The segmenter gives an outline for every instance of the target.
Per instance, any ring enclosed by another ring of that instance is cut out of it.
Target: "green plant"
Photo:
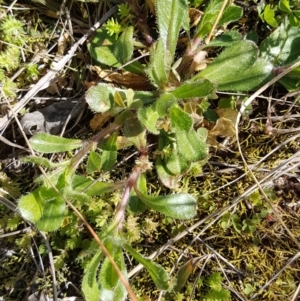
[[[12,101],[16,96],[16,90],[22,83],[37,79],[39,72],[36,64],[21,64],[21,49],[29,50],[29,54],[32,45],[36,42],[35,35],[39,36],[39,33],[34,31],[30,32],[24,29],[25,24],[17,19],[16,17],[9,15],[2,18],[0,24],[0,42],[1,46],[0,57],[0,79],[2,86],[2,96]],[[18,84],[10,79],[12,72],[21,67],[22,65],[25,69],[25,71],[19,79]],[[43,37],[39,38],[43,40]]]
[[[220,27],[238,19],[243,12],[236,6],[227,6],[218,22],[218,17],[224,1],[214,0],[209,2],[195,35],[187,45],[184,54],[177,61],[176,50],[180,28],[189,33],[188,6],[187,1],[156,1],[156,13],[159,35],[158,41],[150,46],[150,61],[144,64],[132,59],[135,53],[134,28],[128,25],[122,31],[116,42],[109,34],[116,33],[115,22],[108,25],[112,29],[99,30],[89,45],[90,55],[103,67],[107,66],[117,68],[149,83],[149,92],[142,89],[119,88],[105,83],[101,83],[91,88],[85,97],[91,110],[111,117],[111,124],[95,135],[88,141],[58,137],[42,133],[37,134],[30,139],[31,145],[35,151],[43,153],[57,153],[80,149],[73,157],[60,163],[53,163],[44,158],[28,156],[25,160],[48,168],[49,172],[39,179],[40,185],[37,189],[21,198],[18,205],[21,214],[43,231],[54,231],[60,228],[67,218],[67,205],[76,210],[69,200],[73,200],[75,207],[83,208],[83,203],[92,202],[104,195],[119,190],[123,191],[116,210],[111,216],[107,215],[109,221],[103,226],[98,234],[93,234],[102,250],[91,244],[85,266],[82,288],[87,300],[125,300],[127,293],[125,288],[119,275],[128,276],[123,255],[123,249],[147,269],[158,289],[169,290],[168,274],[161,266],[142,256],[125,239],[122,231],[127,207],[139,211],[149,208],[172,218],[183,219],[191,219],[197,214],[197,199],[186,193],[174,193],[162,195],[150,194],[147,185],[147,172],[155,168],[158,177],[163,185],[171,189],[177,189],[179,180],[197,166],[204,165],[208,156],[207,137],[218,135],[205,128],[203,120],[211,122],[225,122],[215,111],[209,108],[210,100],[216,98],[217,90],[230,91],[247,91],[257,88],[274,76],[273,69],[284,68],[299,57],[299,48],[296,39],[300,33],[284,21],[259,47],[254,42],[243,39],[237,31],[228,31],[221,36],[213,39],[209,38],[215,25]],[[111,171],[117,162],[118,152],[127,147],[136,148],[139,154],[126,180],[113,183],[95,180],[89,176],[95,173]],[[225,300],[229,298],[228,291],[222,289],[220,275],[215,272],[207,282],[209,289],[206,298],[211,299]],[[206,54],[205,50],[213,47],[222,47],[226,48],[203,71],[197,72],[197,68]],[[291,90],[298,88],[299,78],[297,72],[292,81],[287,77],[281,82]],[[244,230],[253,231],[253,224],[245,222],[243,226],[239,223],[238,216],[233,216],[233,225],[239,232],[244,225]],[[79,175],[76,168],[83,162],[87,156],[85,175]],[[276,53],[276,43],[287,51]],[[278,42],[276,37],[284,34],[287,38]],[[228,120],[227,124],[233,127],[233,120]],[[70,249],[76,243],[71,240]],[[233,110],[231,106],[224,109]],[[207,45],[202,42],[206,38]]]
[[[112,18],[106,22],[105,29],[107,33],[111,36],[115,35],[116,38],[118,38],[119,34],[126,29],[129,25],[129,24],[133,22],[133,16],[131,13],[131,9],[127,2],[122,4],[118,5],[118,14],[120,21],[116,19]]]
[[[284,18],[287,18],[290,25],[295,27],[299,27],[300,23],[300,8],[299,3],[298,1],[280,0],[277,4],[273,3],[274,4],[270,4],[262,3],[262,4],[258,6],[261,19],[270,25],[275,28],[277,28]]]

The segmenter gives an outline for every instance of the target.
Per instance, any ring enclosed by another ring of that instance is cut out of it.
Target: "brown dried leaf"
[[[70,36],[66,33],[65,33],[59,38],[57,46],[56,58],[59,58],[64,55],[64,53],[67,47],[67,41],[69,37]]]
[[[235,134],[235,130],[234,125],[231,120],[222,117],[218,119],[216,124],[212,131],[209,134],[213,136],[230,137],[234,136]]]
[[[217,137],[221,137],[234,139],[235,135],[235,124],[238,112],[229,108],[222,108],[217,110],[217,112],[220,118],[217,120],[216,124],[213,129],[209,132],[207,142],[209,145],[214,146],[219,148],[223,148],[223,146],[217,141]]]
[[[108,77],[108,75],[112,72],[109,70],[104,70],[98,66],[90,66],[90,70],[94,72],[102,79],[103,79],[108,82],[112,82],[111,81]]]
[[[237,122],[236,121],[238,113],[237,111],[229,108],[221,108],[216,110],[217,113],[220,118],[223,117],[232,121],[233,125]]]
[[[109,120],[111,116],[110,116],[109,112],[106,112],[102,114],[101,113],[97,114],[95,114],[93,118],[90,121],[90,127],[93,129],[91,130],[97,131],[101,130],[104,124]]]
[[[108,79],[117,84],[127,86],[125,87],[130,88],[138,90],[146,90],[151,88],[151,85],[147,77],[143,76],[144,75],[139,75],[129,72],[126,71],[121,73],[114,72],[107,77]]]
[[[203,14],[204,13],[194,8],[189,8],[190,27],[192,27],[197,26],[200,21]]]
[[[105,80],[107,82],[112,82],[116,84],[125,86],[128,88],[130,88],[138,90],[146,90],[151,88],[151,85],[148,78],[146,76],[140,75],[135,74],[127,71],[115,72],[111,72],[111,70],[104,70],[102,69],[98,66],[92,66],[91,65],[90,70],[95,72],[100,78]]]

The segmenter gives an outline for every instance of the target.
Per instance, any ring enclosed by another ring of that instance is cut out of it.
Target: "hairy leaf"
[[[241,34],[237,31],[232,30],[226,32],[220,36],[212,40],[208,45],[208,47],[214,46],[217,47],[227,47],[232,45],[233,43],[238,41],[241,40]]]
[[[136,190],[136,192],[141,201],[145,203],[148,207],[173,218],[182,219],[189,219],[196,215],[197,208],[197,203],[195,199],[191,195],[187,194],[175,194],[163,196],[154,196],[148,195]]]
[[[98,85],[94,86],[87,92],[86,97],[87,102],[91,110],[95,112],[103,113],[110,109],[115,102],[114,97],[116,90],[124,100],[126,97],[128,90],[124,89],[115,88],[103,83],[99,83]],[[147,104],[151,103],[156,100],[156,96],[153,92],[143,91],[134,91],[134,96],[136,100],[140,100],[143,104]]]
[[[42,187],[39,191],[40,196],[44,201],[44,208],[42,216],[36,224],[37,227],[42,231],[48,232],[57,230],[60,227],[65,215],[66,204],[62,197],[52,188],[48,189]]]
[[[210,0],[208,4],[201,19],[201,21],[197,30],[196,36],[198,36],[202,38],[207,34],[208,34],[220,10],[223,3],[223,0]]]
[[[127,251],[140,263],[143,265],[150,275],[155,284],[158,289],[165,290],[168,288],[168,275],[165,269],[161,266],[150,259],[146,258],[132,248],[129,244],[125,244],[124,246],[126,250]]]
[[[139,109],[137,115],[139,120],[146,128],[146,129],[152,133],[157,135],[159,132],[156,127],[156,125],[159,115],[155,108],[155,105],[151,105],[151,106]]]
[[[171,155],[168,157],[164,159],[166,168],[174,175],[181,175],[189,169],[191,165],[191,163],[186,160],[182,155],[177,152],[173,151]]]
[[[291,63],[300,58],[300,32],[298,27],[292,27],[287,20],[284,20],[276,30],[260,44],[261,57],[270,62],[274,65],[277,66],[285,66]]]
[[[74,139],[70,139],[52,135],[45,133],[40,132],[36,134],[29,140],[31,145],[34,150],[43,153],[55,153],[68,151],[81,147],[83,144],[82,140]]]
[[[241,7],[235,6],[234,5],[226,8],[222,15],[220,20],[218,23],[218,25],[226,24],[232,22],[236,21],[242,17],[243,11]]]
[[[158,152],[160,153],[156,158],[156,171],[159,178],[163,185],[171,189],[174,189],[178,187],[179,176],[173,174],[167,169],[165,161],[162,159],[169,155],[168,152],[166,154],[165,152],[174,142],[171,141],[169,136],[162,132],[159,136],[158,145]]]
[[[184,98],[204,97],[209,96],[213,91],[214,93],[214,85],[208,80],[204,79],[200,79],[194,82],[185,82],[183,85],[171,92],[176,98],[181,98],[186,99]]]
[[[204,77],[217,84],[217,88],[220,90],[235,90],[244,91],[251,90],[262,84],[272,76],[272,69],[273,65],[267,61],[262,59],[257,59],[258,50],[255,44],[250,41],[238,41],[231,46],[225,49],[208,67],[193,78],[193,80],[198,80],[199,77]]]
[[[170,110],[169,114],[170,114],[171,123],[172,127],[175,131],[185,131],[187,132],[191,130],[193,126],[194,122],[192,117],[187,113],[180,108],[176,106],[173,106]]]
[[[101,261],[103,257],[103,253],[100,249],[94,256],[90,262],[89,262],[85,268],[82,283],[82,290],[87,301],[99,301],[100,293],[100,292],[97,280],[97,271]]]
[[[114,54],[117,59],[121,64],[125,64],[126,63],[131,59],[133,52],[133,27],[129,25],[123,32],[119,38],[115,45],[114,52]]]
[[[26,162],[36,164],[36,165],[43,166],[50,169],[56,168],[61,166],[66,165],[69,163],[69,160],[68,160],[61,162],[58,163],[52,162],[46,158],[35,156],[28,156],[20,159],[21,162]]]
[[[219,83],[226,80],[227,78],[234,79],[237,74],[242,70],[247,69],[252,66],[255,61],[257,57],[257,49],[256,45],[252,42],[248,41],[238,41],[231,46],[225,49],[208,67],[197,75],[196,78],[203,77],[215,82]]]
[[[245,70],[243,70],[234,77],[230,78],[226,81],[220,83],[218,86],[219,89],[225,91],[248,91],[253,90],[263,85],[267,81],[273,78],[274,74],[273,73],[273,65],[268,61],[259,57],[256,62],[253,65],[253,66]]]
[[[31,222],[35,223],[40,219],[42,215],[44,210],[45,202],[40,196],[39,193],[39,189],[21,197],[18,204],[18,208],[20,212],[23,217]]]
[[[191,130],[190,132],[180,131],[176,131],[176,135],[177,147],[178,151],[186,160],[190,162],[202,160],[206,158],[208,154],[208,148],[205,142],[200,137],[196,132],[195,130]]]
[[[162,94],[157,100],[155,104],[156,104],[156,110],[160,117],[162,117],[166,115],[168,110],[173,104],[177,103],[177,100],[175,96],[171,94],[167,93],[169,94]]]
[[[164,89],[168,82],[169,73],[171,68],[170,53],[169,55],[168,51],[163,48],[163,43],[161,39],[158,42],[152,46],[151,51],[150,62],[146,72],[149,77],[154,84],[161,89]]]
[[[159,31],[160,37],[163,43],[163,48],[169,51],[171,58],[171,63],[173,60],[177,43],[178,36],[180,28],[185,24],[188,24],[188,4],[186,0],[156,0],[156,11]]]
[[[141,123],[137,118],[133,116],[132,118],[126,120],[123,127],[123,132],[125,136],[131,142],[135,145],[137,149],[141,150],[146,148],[146,132],[144,127]]]
[[[111,49],[111,47],[105,46],[101,46],[99,47],[89,47],[89,51],[94,59],[100,63],[104,64],[111,67],[120,67],[121,65],[118,61],[116,57],[114,55]]]
[[[174,189],[178,187],[178,182],[181,176],[172,174],[167,168],[165,163],[161,158],[160,156],[157,156],[156,161],[156,171],[159,178],[159,179],[164,186],[170,188],[170,189]]]
[[[125,300],[127,295],[127,291],[120,280],[117,274],[110,261],[106,258],[103,263],[101,267],[99,276],[100,292],[99,300],[114,301],[121,301]],[[113,251],[111,255],[123,274],[127,279],[127,272],[123,256],[122,248],[115,246]]]
[[[101,83],[96,86],[94,86],[90,89],[89,90],[86,95],[86,100],[90,108],[95,112],[99,113],[103,113],[109,110],[112,106],[114,102],[113,95],[111,89],[105,84],[101,84]]]
[[[85,191],[83,192],[89,196],[98,196],[102,195],[106,193],[112,192],[116,190],[121,189],[125,186],[125,183],[121,182],[119,183],[99,182],[95,180],[89,179],[85,177],[77,175],[74,175],[72,179],[72,186],[75,191],[80,192]]]

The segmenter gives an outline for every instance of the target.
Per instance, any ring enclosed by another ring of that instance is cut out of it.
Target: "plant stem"
[[[208,36],[205,40],[205,42],[207,45],[210,41],[217,25],[218,24],[221,17],[225,9],[228,2],[228,0],[224,0],[221,8],[214,23]]]
[[[128,179],[126,187],[123,194],[122,199],[119,205],[118,204],[116,215],[113,224],[114,226],[118,225],[118,228],[121,229],[123,225],[125,214],[126,207],[128,203],[131,189],[136,186],[136,183],[142,171],[140,166],[135,166],[131,174]]]

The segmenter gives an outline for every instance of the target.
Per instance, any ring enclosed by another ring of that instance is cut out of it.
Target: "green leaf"
[[[156,124],[159,117],[159,115],[155,108],[155,105],[152,105],[147,107],[139,109],[137,115],[140,122],[145,126],[147,130],[156,135],[160,133],[159,132],[156,127]]]
[[[168,110],[173,104],[177,103],[177,100],[174,95],[167,93],[169,94],[162,94],[157,100],[155,104],[156,104],[156,110],[158,113],[160,117],[162,117],[166,115],[168,111]]]
[[[257,49],[256,45],[252,42],[248,41],[238,41],[231,46],[225,49],[206,69],[198,74],[195,78],[204,77],[210,80],[218,83],[225,79],[228,81],[228,78],[232,79],[236,74],[242,70],[247,69],[252,66],[255,61],[257,57]]]
[[[109,110],[112,106],[114,102],[113,95],[111,89],[105,84],[100,83],[96,86],[94,86],[90,89],[88,91],[86,95],[86,100],[91,110],[98,113],[103,113]]]
[[[216,111],[210,108],[207,108],[203,113],[203,115],[208,121],[216,123],[219,118],[219,116]]]
[[[238,31],[232,30],[226,32],[220,36],[212,40],[208,45],[208,47],[214,46],[217,47],[224,47],[231,46],[233,43],[238,41],[241,40],[241,35]]]
[[[146,132],[145,129],[139,120],[133,115],[132,118],[128,118],[125,122],[123,128],[123,132],[125,136],[130,141],[134,144],[136,148],[140,150],[146,148],[146,140],[145,136]]]
[[[164,89],[168,82],[168,78],[171,67],[170,55],[167,50],[164,50],[162,40],[158,40],[158,42],[151,47],[150,51],[151,53],[149,66],[146,72],[149,77],[156,86],[162,89]]]
[[[168,298],[172,296],[172,295],[168,293],[173,293],[179,292],[183,288],[187,281],[189,277],[192,273],[196,266],[199,261],[200,257],[196,257],[191,259],[187,262],[181,267],[173,278],[169,287],[166,296],[167,301],[172,299]]]
[[[115,301],[122,301],[126,299],[127,295],[127,291],[120,280],[116,272],[108,258],[105,258],[100,270],[99,277],[100,291],[100,295],[98,300]],[[114,248],[111,255],[125,277],[127,279],[127,272],[124,260],[122,249],[118,246],[114,246]]]
[[[300,23],[300,11],[295,11],[295,10],[290,14],[288,15],[288,19],[291,26],[298,27],[299,27]]]
[[[187,113],[180,108],[176,106],[173,106],[170,110],[169,114],[170,114],[171,123],[172,127],[175,131],[187,131],[187,132],[191,130],[193,126],[194,122],[192,117]]]
[[[97,281],[97,271],[101,261],[103,257],[102,251],[100,249],[94,256],[90,262],[89,262],[85,268],[82,283],[82,290],[87,301],[99,301],[100,291]]]
[[[300,67],[293,69],[289,74],[288,74],[279,80],[280,84],[281,84],[290,92],[296,91],[299,88],[300,84]]]
[[[84,191],[85,194],[89,196],[98,196],[115,191],[116,190],[124,188],[125,184],[126,183],[119,182],[121,183],[115,183],[99,182],[95,180],[89,179],[83,176],[75,175],[72,179],[72,186],[75,191],[80,192]]]
[[[113,87],[103,83],[99,83],[98,85],[94,86],[87,92],[86,97],[87,102],[91,110],[97,112],[102,113],[110,109],[115,102],[114,98],[115,92],[119,93],[123,99],[125,99],[128,91],[127,89],[121,89]],[[143,91],[134,91],[134,97],[136,101],[140,99],[144,105],[149,104],[155,101],[157,96],[153,92]]]
[[[21,197],[18,204],[18,208],[20,212],[23,217],[31,222],[36,223],[42,216],[44,210],[45,202],[40,196],[39,193],[39,188],[31,193],[28,194]]]
[[[266,60],[261,58],[258,58],[252,67],[245,70],[241,70],[241,72],[235,75],[235,77],[231,78],[231,81],[228,77],[228,81],[224,80],[223,82],[218,85],[218,89],[225,91],[247,91],[254,90],[261,86],[274,77],[273,70],[273,64]]]
[[[165,290],[168,288],[168,275],[164,268],[150,259],[146,258],[132,248],[129,244],[125,244],[124,247],[126,250],[128,252],[140,263],[143,265],[150,275],[155,284],[158,289]]]
[[[270,61],[273,65],[278,66],[285,66],[290,64],[299,59],[300,55],[300,33],[299,28],[290,26],[288,21],[284,20],[276,30],[268,37],[262,42],[260,46],[261,56],[266,60]]]
[[[168,170],[169,171],[173,174],[171,175],[181,175],[189,169],[191,165],[191,163],[186,160],[182,155],[174,151],[170,156],[164,159],[165,165]]]
[[[273,65],[266,60],[261,59],[257,59],[258,50],[255,44],[250,41],[239,41],[224,50],[206,69],[195,76],[192,80],[198,80],[199,77],[204,77],[217,84],[217,88],[224,91],[233,90],[244,91],[251,90],[261,85],[272,76],[272,71]]]
[[[114,52],[114,54],[117,59],[121,64],[125,64],[126,63],[131,59],[133,52],[133,28],[134,27],[130,26],[126,28],[125,29],[119,38],[115,45]]]
[[[255,289],[251,284],[247,283],[246,282],[243,292],[247,295],[249,295],[255,291]]]
[[[268,3],[265,7],[263,14],[263,17],[266,22],[270,25],[275,28],[278,27],[278,24],[275,18],[275,13],[274,8],[273,10],[269,4]]]
[[[121,65],[118,61],[116,57],[114,55],[111,49],[111,47],[105,46],[101,46],[99,47],[89,47],[88,49],[92,57],[98,62],[105,65],[112,67],[120,67]]]
[[[115,37],[110,35],[107,31],[101,28],[96,30],[91,39],[91,43],[90,43],[93,47],[97,47],[105,45],[113,45],[115,42]]]
[[[240,224],[240,220],[237,214],[234,214],[231,216],[232,224],[236,232],[240,234],[242,229],[242,225]]]
[[[141,212],[144,212],[146,208],[145,204],[139,199],[134,190],[133,188],[130,193],[129,204],[128,202],[129,208],[133,213]],[[137,184],[138,190],[144,192],[142,193],[147,193],[147,180],[145,174],[141,174],[137,181]]]
[[[224,24],[228,24],[228,23],[236,21],[242,17],[243,13],[243,11],[241,7],[236,6],[232,5],[232,6],[227,7],[223,13],[220,20],[218,24],[219,26]]]
[[[47,189],[42,187],[39,191],[40,196],[44,201],[44,208],[42,216],[36,224],[37,228],[42,231],[48,232],[57,230],[60,226],[65,216],[65,212],[66,206],[64,201],[53,188]]]
[[[280,0],[279,3],[278,7],[279,7],[280,10],[286,13],[290,13],[291,11],[290,7],[289,0]]]
[[[162,41],[164,50],[169,51],[170,55],[170,61],[172,62],[174,57],[179,31],[183,24],[188,24],[188,5],[186,0],[156,0],[156,9],[157,19],[160,37]],[[164,51],[165,55],[168,53]]]
[[[104,171],[108,171],[113,167],[116,162],[117,158],[117,144],[116,146],[117,138],[117,133],[113,133],[109,138],[105,144],[105,146],[102,146],[103,152],[101,156],[101,167],[103,170]]]
[[[170,188],[170,189],[174,189],[178,187],[178,184],[180,176],[172,174],[166,167],[166,165],[164,161],[162,160],[160,156],[157,156],[156,161],[156,171],[159,178],[159,179],[164,186]]]
[[[209,96],[213,91],[214,93],[214,85],[208,80],[204,79],[200,79],[194,82],[186,82],[178,88],[171,92],[170,93],[174,95],[177,98],[181,98],[186,99],[184,98],[204,97]]]
[[[205,128],[198,128],[197,131],[197,133],[201,140],[202,139],[204,141],[206,141],[208,136],[208,130]]]
[[[156,158],[156,171],[159,178],[163,185],[171,189],[174,189],[178,187],[179,176],[177,175],[172,174],[166,167],[165,161],[162,160],[162,156],[159,154]],[[158,152],[162,153],[166,150],[171,146],[171,150],[174,142],[174,141],[171,140],[170,136],[165,133],[162,130],[158,141]]]
[[[93,150],[92,150],[89,155],[88,158],[87,165],[86,169],[88,174],[91,174],[95,172],[100,170],[101,166],[101,155],[96,152]]]
[[[119,67],[121,66],[120,62],[127,57],[122,55],[120,46],[119,44],[117,48],[117,43],[121,43],[120,39],[116,44],[115,38],[109,35],[106,30],[104,31],[100,29],[96,31],[96,33],[91,42],[88,46],[88,50],[93,58],[98,62],[105,65],[113,67]],[[144,68],[143,65],[136,61],[131,63],[130,65],[123,67],[128,71],[138,74],[142,73]],[[131,46],[129,44],[125,50],[127,55],[129,56]],[[130,44],[133,44],[133,38],[130,42]],[[127,37],[125,34],[125,41]]]
[[[208,148],[206,143],[199,136],[193,128],[190,132],[180,131],[176,131],[175,136],[176,134],[177,147],[178,151],[187,161],[192,162],[202,160],[206,158],[208,154]]]
[[[254,42],[255,44],[259,44],[258,43],[259,38],[256,30],[251,30],[247,32],[244,38],[245,40],[249,40]]]
[[[76,201],[83,203],[81,204],[88,203],[90,200],[90,198],[86,193],[80,192],[73,190],[71,186],[66,186],[64,189],[64,197],[66,197],[67,199],[78,200]]]
[[[136,190],[136,192],[141,201],[145,203],[148,207],[166,215],[173,218],[182,219],[189,219],[195,216],[197,209],[197,203],[195,199],[191,195],[187,194],[175,194],[163,196],[152,196],[148,195]]]
[[[203,38],[210,30],[212,25],[216,19],[216,18],[223,3],[223,0],[210,0],[208,4],[201,19],[201,21],[197,30],[196,36]]]
[[[31,163],[51,169],[55,168],[69,164],[69,160],[63,161],[58,163],[52,162],[46,158],[34,156],[28,156],[21,158],[20,161],[23,162]]]
[[[83,143],[82,140],[74,139],[70,139],[52,135],[45,133],[40,132],[36,134],[29,140],[31,145],[34,150],[43,153],[55,153],[69,151],[77,148],[82,147]]]

